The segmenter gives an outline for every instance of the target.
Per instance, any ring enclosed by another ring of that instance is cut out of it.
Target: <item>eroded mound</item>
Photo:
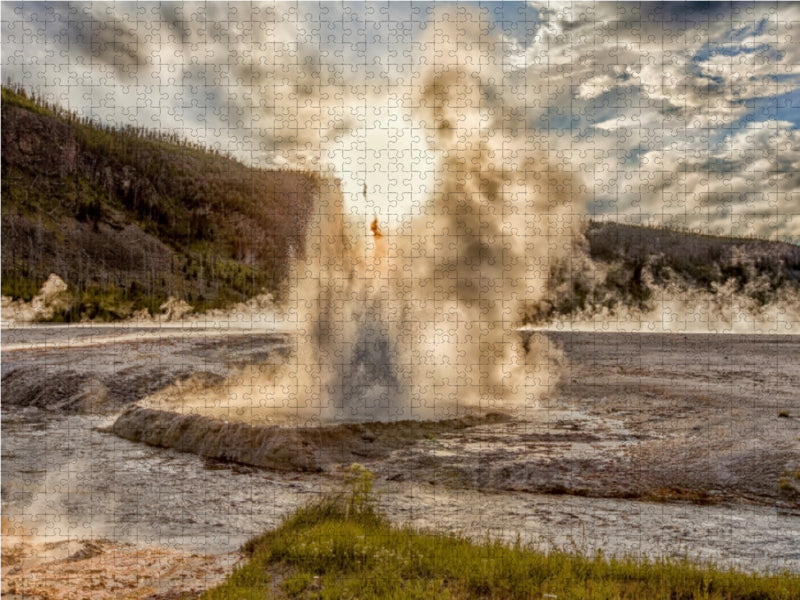
[[[512,417],[499,413],[491,413],[481,416],[472,415],[435,421],[412,421],[353,423],[313,426],[285,427],[274,425],[253,425],[242,422],[230,422],[195,414],[184,414],[137,406],[133,406],[123,412],[110,429],[112,433],[129,440],[198,454],[202,456],[280,470],[321,471],[332,465],[384,458],[391,452],[436,434],[483,425],[510,421]]]

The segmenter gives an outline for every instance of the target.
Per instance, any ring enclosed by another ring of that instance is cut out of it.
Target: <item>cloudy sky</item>
[[[258,166],[293,165],[335,170],[342,179],[352,213],[391,219],[412,213],[434,186],[437,151],[429,133],[436,124],[418,100],[425,70],[450,62],[469,72],[465,113],[476,118],[458,125],[463,130],[491,130],[496,141],[510,136],[532,151],[543,150],[586,183],[589,216],[632,222],[667,223],[725,235],[753,234],[798,243],[800,239],[800,47],[800,3],[418,3],[414,2],[310,3],[2,3],[3,77],[99,121],[169,130]]]

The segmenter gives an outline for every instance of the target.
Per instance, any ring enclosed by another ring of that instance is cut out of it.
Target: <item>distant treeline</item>
[[[613,222],[593,222],[587,227],[583,252],[593,262],[587,263],[578,260],[553,266],[546,300],[529,310],[529,320],[538,322],[587,310],[615,309],[621,306],[649,310],[655,289],[672,284],[691,290],[715,293],[727,284],[734,293],[746,295],[760,305],[767,304],[786,292],[800,294],[800,246],[752,238],[718,237],[663,227],[634,226]]]
[[[33,91],[28,91],[24,87],[8,79],[3,87],[3,101],[44,116],[54,116],[69,124],[75,124],[87,127],[97,132],[122,135],[125,139],[134,138],[164,143],[168,145],[194,149],[201,152],[232,159],[232,155],[228,152],[220,153],[219,149],[209,148],[202,144],[190,140],[174,132],[169,132],[142,126],[104,124],[95,120],[88,116],[81,116],[75,111],[68,110],[56,103],[47,101],[45,97]]]
[[[267,290],[278,296],[289,269],[290,256],[302,254],[309,213],[321,179],[314,173],[292,170],[267,170],[252,168],[176,135],[139,127],[102,125],[48,102],[16,85],[2,86],[2,295],[30,301],[51,272],[61,276],[69,286],[70,302],[52,317],[58,320],[125,318],[140,309],[156,312],[169,296],[188,302],[197,310],[228,306]],[[591,222],[570,261],[552,265],[545,300],[530,308],[527,319],[539,321],[591,309],[648,308],[656,287],[677,284],[714,293],[723,283],[765,305],[787,290],[800,292],[800,246],[755,239],[715,237],[671,229]]]

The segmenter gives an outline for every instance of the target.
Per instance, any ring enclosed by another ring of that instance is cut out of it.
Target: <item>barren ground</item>
[[[344,425],[291,433],[292,439],[314,463],[287,460],[268,469],[239,468],[162,449],[124,442],[112,435],[74,429],[112,423],[116,414],[160,388],[191,376],[214,385],[240,366],[261,362],[281,351],[283,336],[265,331],[226,333],[217,330],[74,328],[3,330],[3,513],[33,523],[37,509],[35,489],[39,485],[44,496],[77,454],[82,466],[66,485],[92,487],[63,505],[80,512],[113,494],[118,505],[104,513],[107,519],[131,519],[127,529],[114,520],[112,540],[100,525],[63,536],[3,536],[3,595],[59,599],[71,590],[101,599],[129,593],[157,599],[210,585],[230,566],[236,544],[277,520],[303,498],[338,480],[341,466],[357,459],[375,472],[390,517],[419,526],[459,529],[473,535],[524,532],[545,543],[567,544],[580,531],[583,549],[673,554],[681,549],[755,568],[800,568],[797,537],[800,502],[800,336],[549,332],[547,337],[563,348],[569,364],[561,384],[536,407],[508,418],[392,426]],[[202,487],[207,512],[191,513],[197,502],[183,495]],[[118,494],[128,475],[150,491]],[[201,543],[174,545],[166,533],[198,538]],[[209,545],[226,528],[232,532],[229,544]],[[240,513],[223,522],[214,519],[234,506]],[[275,506],[267,516],[257,508],[267,501]],[[18,524],[5,520],[3,526],[18,529]],[[148,526],[159,535],[143,536]]]
[[[395,454],[380,471],[389,479],[436,476],[439,482],[458,487],[657,500],[687,500],[695,502],[745,502],[800,510],[800,336],[780,336],[583,333],[549,333],[550,338],[563,346],[570,364],[560,385],[541,406],[508,423],[480,427],[466,432],[445,432],[436,439]]]

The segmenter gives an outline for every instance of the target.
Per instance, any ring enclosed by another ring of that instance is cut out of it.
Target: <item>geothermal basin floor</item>
[[[794,476],[800,466],[800,336],[549,332],[548,337],[563,349],[569,362],[560,385],[536,407],[508,419],[415,431],[387,452],[361,456],[359,461],[375,472],[384,510],[397,522],[506,538],[583,550],[710,559],[744,568],[800,571],[800,481]],[[266,469],[133,442],[107,432],[122,411],[163,387],[190,377],[217,382],[238,368],[273,357],[286,343],[281,333],[239,331],[231,335],[173,331],[143,332],[137,340],[111,338],[75,349],[57,339],[81,331],[79,327],[35,331],[37,341],[46,336],[52,347],[26,347],[24,331],[3,330],[2,480],[3,528],[22,535],[3,543],[4,558],[25,555],[25,544],[94,543],[98,553],[118,545],[122,556],[129,543],[157,557],[162,550],[229,557],[245,539],[273,526],[299,504],[339,484],[343,463],[331,459],[319,469]],[[366,445],[377,432],[355,426],[359,444]],[[12,333],[15,346],[5,350]]]

